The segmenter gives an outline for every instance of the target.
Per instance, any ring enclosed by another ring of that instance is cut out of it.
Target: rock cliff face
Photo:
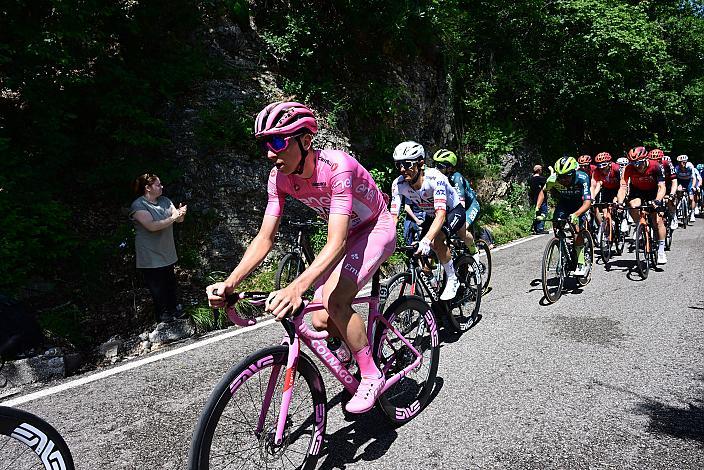
[[[212,221],[199,250],[200,262],[204,269],[230,269],[256,234],[266,203],[266,182],[271,165],[255,148],[251,134],[227,145],[214,148],[200,143],[196,130],[202,123],[204,114],[226,103],[233,112],[244,112],[243,121],[252,123],[258,110],[271,101],[288,98],[279,85],[285,78],[277,74],[275,60],[269,58],[254,25],[245,30],[225,19],[219,19],[219,24],[208,31],[203,38],[213,59],[224,64],[224,72],[218,72],[218,77],[198,84],[189,95],[169,105],[166,115],[173,138],[169,157],[183,173],[183,180],[173,183],[169,190],[174,200],[186,200],[189,204],[189,212]],[[418,57],[411,63],[389,65],[392,69],[390,86],[397,87],[409,112],[393,123],[395,130],[405,139],[416,139],[432,150],[453,140],[451,95],[441,68]],[[370,170],[373,165],[365,157],[371,146],[370,140],[364,137],[379,123],[358,123],[351,114],[354,110],[348,109],[338,113],[334,127],[330,127],[325,114],[317,110],[314,102],[308,103],[318,114],[321,129],[315,140],[315,146],[343,149],[357,156]],[[287,218],[304,219],[312,217],[312,213],[298,203],[287,203]],[[284,222],[281,231],[286,232],[287,228]]]

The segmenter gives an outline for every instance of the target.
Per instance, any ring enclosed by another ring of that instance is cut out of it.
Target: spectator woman
[[[173,320],[177,315],[176,284],[174,269],[177,258],[173,234],[173,224],[183,222],[187,211],[187,206],[180,204],[177,209],[170,199],[162,195],[164,189],[158,176],[146,172],[135,180],[133,188],[138,197],[132,202],[129,215],[135,227],[136,233],[135,247],[136,251],[136,267],[142,274],[154,301],[156,321],[167,322]]]

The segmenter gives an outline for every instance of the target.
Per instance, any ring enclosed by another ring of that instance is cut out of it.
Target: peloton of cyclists
[[[397,223],[403,197],[406,198],[425,211],[426,215],[421,227],[421,239],[419,243],[417,254],[428,255],[431,249],[435,252],[447,276],[447,284],[440,297],[441,300],[452,300],[456,295],[459,285],[452,261],[450,250],[445,241],[444,227],[450,235],[457,233],[467,246],[472,255],[477,256],[477,252],[473,237],[467,228],[465,209],[460,202],[460,196],[446,177],[436,168],[425,168],[425,151],[422,145],[412,140],[398,144],[393,153],[395,167],[402,174],[392,183],[391,213]]]
[[[648,153],[643,146],[629,149],[628,157],[631,164],[627,166],[621,179],[620,188],[618,192],[618,203],[623,205],[627,192],[631,216],[634,221],[638,220],[638,207],[652,202],[656,204],[662,205],[666,190],[664,172],[661,165],[656,161],[648,159]],[[666,264],[665,245],[666,230],[664,225],[663,218],[660,213],[651,213],[652,224],[657,227],[658,243],[658,264]]]
[[[316,285],[314,301],[321,302],[324,308],[313,313],[313,326],[319,330],[325,329],[332,335],[343,340],[353,352],[361,374],[360,386],[346,406],[348,412],[361,413],[372,408],[385,380],[374,361],[367,340],[364,321],[351,307],[353,299],[378,268],[394,252],[396,240],[395,220],[388,211],[384,197],[369,173],[359,162],[343,151],[313,149],[312,140],[318,129],[317,121],[309,108],[297,102],[275,102],[265,107],[256,118],[254,131],[263,153],[274,166],[268,179],[268,202],[258,234],[246,250],[241,261],[225,281],[209,285],[206,290],[211,307],[225,307],[225,294],[230,294],[264,259],[273,246],[280,222],[286,196],[290,195],[307,205],[328,221],[327,241],[311,265],[286,287],[272,293],[265,307],[279,319],[296,310],[302,303],[301,295],[311,286]]]

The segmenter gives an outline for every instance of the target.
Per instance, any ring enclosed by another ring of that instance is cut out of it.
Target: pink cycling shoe
[[[379,378],[375,378],[363,377],[354,395],[345,407],[346,411],[352,413],[363,413],[368,411],[373,407],[380,392],[383,388],[385,384],[385,377],[381,374]]]

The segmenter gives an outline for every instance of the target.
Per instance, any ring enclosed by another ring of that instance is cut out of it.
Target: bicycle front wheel
[[[275,438],[283,386],[290,383],[286,378],[288,347],[283,345],[265,348],[252,354],[228,371],[212,392],[201,414],[192,438],[189,459],[189,470],[228,469],[312,469],[316,466],[324,437],[326,421],[326,398],[322,378],[310,358],[304,354],[300,355],[293,383],[294,391],[291,399],[282,442],[276,445]]]
[[[601,257],[605,265],[608,269],[608,264],[611,258],[611,248],[612,244],[611,240],[612,234],[611,227],[606,217],[604,217],[599,231],[600,241],[600,247]]]
[[[492,263],[491,252],[487,242],[482,239],[476,240],[476,245],[479,255],[480,272],[482,281],[482,293],[485,294],[488,292],[492,271]]]
[[[545,297],[548,302],[553,303],[557,301],[561,296],[564,285],[565,275],[564,261],[560,247],[560,240],[557,238],[552,238],[546,247],[542,262],[542,286]]]
[[[274,284],[276,291],[287,286],[301,274],[305,269],[305,263],[299,254],[294,252],[289,252],[284,255],[279,262],[275,276]]]
[[[580,286],[584,286],[588,284],[591,280],[591,275],[593,267],[594,253],[594,243],[593,238],[590,232],[584,230],[583,237],[583,243],[585,266],[587,269],[587,273],[583,276],[579,276],[575,278]]]
[[[0,407],[0,469],[17,469],[74,470],[74,462],[67,444],[57,431],[45,421],[34,414],[14,408]]]
[[[448,319],[452,328],[455,332],[463,332],[469,329],[474,323],[478,316],[481,303],[483,283],[478,264],[470,256],[464,255],[457,259],[454,263],[456,274],[460,282],[460,286],[454,300],[447,301],[447,305]]]
[[[635,239],[636,263],[637,269],[642,279],[646,279],[648,276],[650,267],[649,254],[649,242],[647,239],[647,235],[646,226],[643,224],[637,224]]]
[[[386,298],[384,301],[384,306],[389,306],[395,302],[400,297],[410,295],[414,295],[416,286],[411,283],[411,273],[407,272],[401,272],[403,273],[398,273],[391,277],[385,284],[386,290]],[[386,307],[383,308],[385,311]]]
[[[378,399],[379,406],[392,423],[401,424],[409,421],[419,413],[428,402],[435,384],[439,357],[439,343],[437,321],[429,305],[418,296],[406,296],[398,299],[386,309],[382,316],[401,333],[400,334],[423,356],[420,365],[404,375],[399,381],[387,389]],[[373,344],[376,362],[388,380],[396,374],[402,371],[416,360],[415,353],[390,329],[385,327],[384,323],[377,321]]]

